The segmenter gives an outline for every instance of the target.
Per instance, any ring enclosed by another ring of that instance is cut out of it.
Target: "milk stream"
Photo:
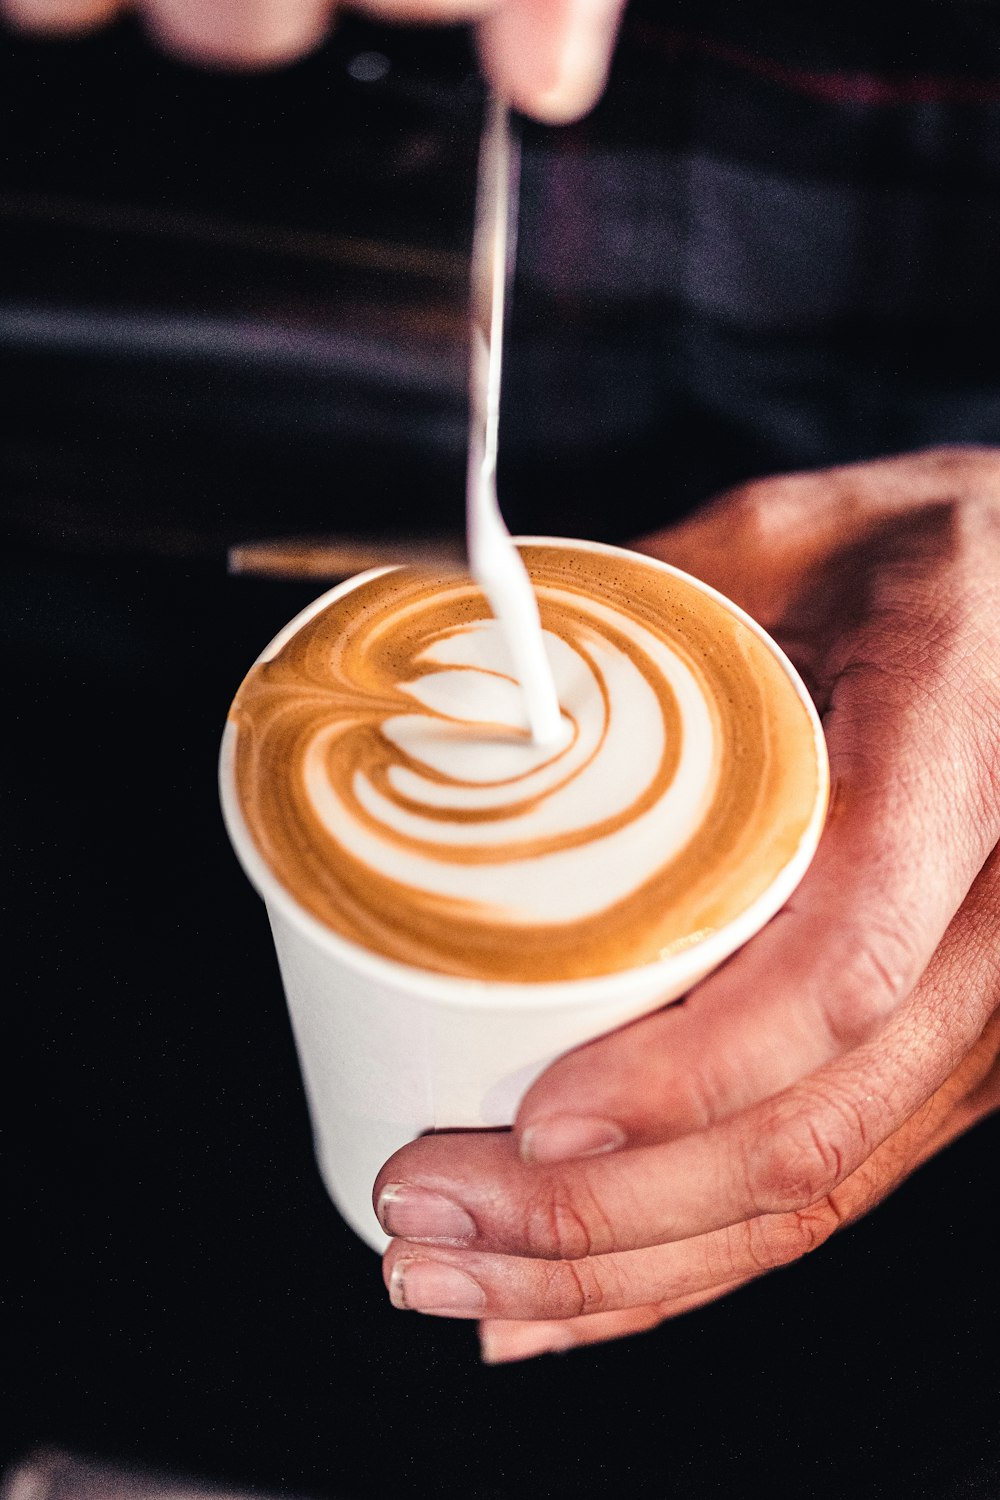
[[[561,714],[552,667],[546,653],[537,600],[522,560],[507,532],[494,495],[483,484],[478,503],[469,507],[469,559],[473,577],[485,594],[506,647],[510,669],[520,688],[526,724],[536,745],[555,748],[564,743],[570,733],[570,723]]]
[[[486,365],[499,360],[502,328],[496,328],[489,348],[480,329],[473,327],[471,357],[473,366],[472,391],[489,390],[489,403],[482,443],[474,438],[470,445],[467,496],[467,546],[471,573],[488,600],[507,649],[512,673],[520,686],[527,726],[536,745],[556,747],[568,738],[571,726],[561,715],[553,673],[545,649],[537,602],[525,565],[514,546],[499,509],[496,491],[496,462],[499,395],[498,373],[490,381]]]

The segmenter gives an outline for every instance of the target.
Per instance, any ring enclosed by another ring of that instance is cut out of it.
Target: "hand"
[[[775,634],[812,686],[825,723],[834,783],[830,819],[813,866],[786,908],[731,961],[675,1005],[563,1057],[530,1088],[510,1134],[444,1134],[415,1141],[386,1163],[375,1186],[381,1219],[394,1240],[385,1256],[385,1278],[396,1305],[482,1320],[484,1355],[493,1362],[610,1338],[654,1325],[803,1255],[867,1210],[927,1158],[1000,1103],[1000,451],[955,449],[753,483],[724,496],[695,519],[646,539],[641,548],[704,578],[738,601]]]
[[[551,124],[565,123],[587,112],[602,92],[624,0],[350,0],[350,8],[387,22],[475,22],[484,73],[501,95],[527,114]],[[165,48],[199,62],[235,68],[270,66],[293,61],[320,43],[328,31],[337,0],[134,0],[149,26]],[[103,23],[127,7],[127,0],[0,0],[0,11],[17,26],[49,33],[73,33]]]

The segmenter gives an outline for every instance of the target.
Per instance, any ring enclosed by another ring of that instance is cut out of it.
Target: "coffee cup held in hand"
[[[343,585],[293,623],[252,669],[233,703],[223,753],[223,797],[231,833],[246,867],[268,902],[328,1183],[348,1217],[373,1244],[379,1236],[361,1206],[349,1207],[333,1131],[356,1137],[359,1117],[380,1140],[361,1152],[368,1185],[383,1156],[426,1128],[508,1123],[523,1089],[557,1053],[678,996],[757,931],[788,897],[812,857],[825,811],[828,771],[816,712],[789,664],[758,627],[711,590],[640,554],[583,543],[534,541],[521,546],[535,588],[563,716],[563,739],[550,747],[532,743],[502,641],[483,597],[468,579],[390,569]],[[361,989],[369,1021],[346,1021]]]

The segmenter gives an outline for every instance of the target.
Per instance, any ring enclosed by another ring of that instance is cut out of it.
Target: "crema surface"
[[[820,778],[813,723],[777,658],[751,629],[716,600],[637,554],[538,545],[522,548],[534,584],[562,710],[562,738],[550,747],[532,744],[505,648],[483,597],[468,579],[395,570],[363,583],[313,616],[275,656],[252,669],[234,701],[237,788],[244,818],[265,861],[301,905],[336,932],[389,958],[430,970],[484,978],[542,981],[598,975],[654,961],[712,933],[749,907],[796,852],[814,817]]]

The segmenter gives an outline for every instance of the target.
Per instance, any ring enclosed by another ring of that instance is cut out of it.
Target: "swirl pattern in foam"
[[[230,712],[237,726],[236,779],[243,815],[263,857],[300,903],[333,930],[385,956],[432,970],[482,977],[537,981],[596,975],[651,962],[716,930],[751,905],[795,854],[815,814],[819,776],[814,723],[773,651],[734,612],[690,582],[633,553],[537,545],[522,549],[535,586],[562,711],[563,739],[545,748],[531,742],[502,641],[481,595],[465,577],[433,579],[402,569],[367,579],[309,620],[274,656],[252,669]]]

